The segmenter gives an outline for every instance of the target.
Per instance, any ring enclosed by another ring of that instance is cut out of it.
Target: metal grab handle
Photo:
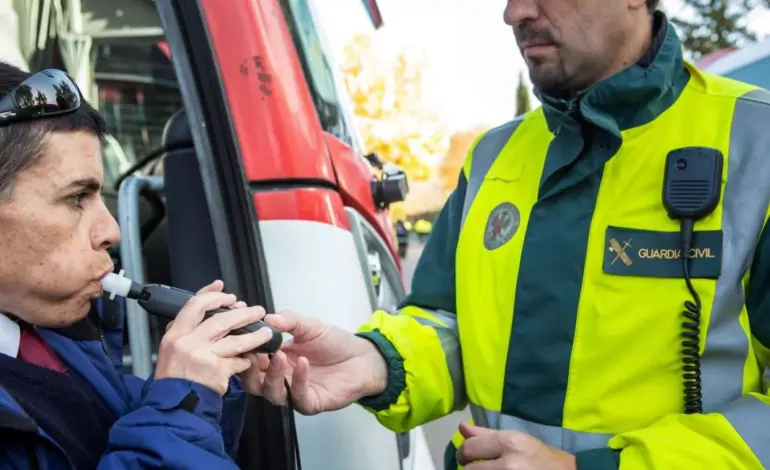
[[[120,186],[118,197],[118,221],[121,233],[120,252],[122,266],[126,276],[141,284],[146,282],[145,277],[141,235],[141,223],[139,213],[140,196],[143,191],[162,192],[164,187],[164,181],[163,176],[148,176],[144,177],[128,176]],[[152,374],[153,366],[148,313],[135,302],[126,302],[126,310],[129,340],[129,349],[132,360],[132,373],[141,378],[147,378]]]
[[[354,209],[346,206],[345,211],[350,225],[356,247],[358,257],[362,272],[367,279],[371,278],[368,260],[368,253],[371,248],[367,246],[367,242],[371,241],[373,250],[379,257],[382,276],[386,279],[392,288],[399,303],[406,295],[401,276],[392,253],[387,248],[386,243],[368,221]],[[366,282],[367,288],[373,311],[379,308],[377,295],[371,282]]]

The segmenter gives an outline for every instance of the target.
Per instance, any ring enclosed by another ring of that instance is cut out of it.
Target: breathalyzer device
[[[110,299],[114,299],[115,295],[136,300],[138,304],[148,312],[154,315],[170,319],[174,319],[178,313],[195,293],[161,284],[151,284],[143,285],[123,276],[123,269],[119,274],[109,273],[102,281],[102,286],[105,291],[110,293]],[[255,349],[254,352],[271,354],[276,352],[281,346],[283,339],[281,332],[263,321],[259,321],[234,330],[229,333],[237,335],[252,333],[262,328],[269,328],[272,332],[272,337],[268,342]],[[227,308],[219,308],[205,313],[205,318],[231,310]]]

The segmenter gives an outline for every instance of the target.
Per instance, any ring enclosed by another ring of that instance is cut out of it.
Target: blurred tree
[[[739,47],[748,42],[756,41],[756,36],[748,30],[743,20],[753,9],[763,6],[770,6],[770,0],[683,0],[684,5],[688,8],[693,15],[692,19],[671,17],[671,22],[677,27],[683,40],[684,48],[689,51],[696,60],[703,56],[716,51],[730,47]]]
[[[456,187],[460,172],[468,153],[476,138],[489,128],[486,126],[478,125],[469,129],[457,132],[450,137],[449,144],[449,148],[439,168],[439,176],[444,190],[448,192],[452,190]]]
[[[516,94],[516,111],[515,118],[531,110],[529,91],[525,83],[523,71],[519,73],[519,82]]]
[[[389,54],[374,47],[368,35],[357,35],[344,49],[342,69],[345,86],[350,96],[366,150],[377,154],[384,160],[403,168],[412,182],[428,179],[430,172],[423,158],[443,154],[448,147],[447,133],[435,113],[431,112],[423,96],[425,57],[402,50],[394,54]]]

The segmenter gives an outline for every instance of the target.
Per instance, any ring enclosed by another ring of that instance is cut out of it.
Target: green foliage
[[[727,48],[733,47],[737,48],[756,40],[756,36],[746,28],[744,19],[755,7],[770,6],[770,0],[682,0],[694,15],[694,19],[688,20],[681,18],[671,18],[671,22],[676,26],[683,41],[685,49],[692,53],[694,59]]]
[[[516,115],[514,116],[519,116],[531,110],[530,98],[528,89],[525,83],[523,73],[520,73],[518,85],[516,95]]]

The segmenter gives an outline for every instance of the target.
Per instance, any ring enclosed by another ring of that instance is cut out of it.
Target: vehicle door
[[[197,228],[192,225],[186,236],[193,236],[193,230],[210,230],[211,238],[196,247],[188,244],[174,245],[174,236],[170,233],[170,248],[177,249],[177,259],[193,267],[214,262],[212,269],[224,281],[227,290],[252,305],[263,305],[269,311],[275,311],[267,270],[258,216],[245,176],[243,154],[251,149],[242,145],[260,137],[257,133],[246,139],[242,121],[238,121],[238,109],[231,108],[233,101],[243,100],[244,108],[256,107],[252,96],[236,96],[239,90],[231,85],[232,73],[242,77],[239,67],[232,71],[232,58],[244,52],[236,43],[222,44],[227,28],[245,34],[254,26],[248,22],[248,16],[254,16],[253,8],[264,2],[203,0],[156,0],[156,4],[168,44],[185,111],[189,135],[194,146],[194,158],[186,164],[171,166],[166,156],[165,172],[167,199],[173,196],[167,183],[175,181],[182,196],[193,198],[200,189],[205,204]],[[295,468],[291,432],[295,420],[285,407],[274,407],[258,397],[251,397],[238,457],[239,467],[246,469],[286,470]],[[195,167],[186,182],[168,173],[175,171],[184,174]],[[227,24],[228,9],[236,12],[235,23]],[[255,53],[245,57],[253,67]],[[169,223],[175,208],[169,203]],[[231,48],[230,53],[221,53],[223,48]],[[185,184],[198,183],[199,189]],[[184,246],[188,247],[187,254],[181,251]]]

